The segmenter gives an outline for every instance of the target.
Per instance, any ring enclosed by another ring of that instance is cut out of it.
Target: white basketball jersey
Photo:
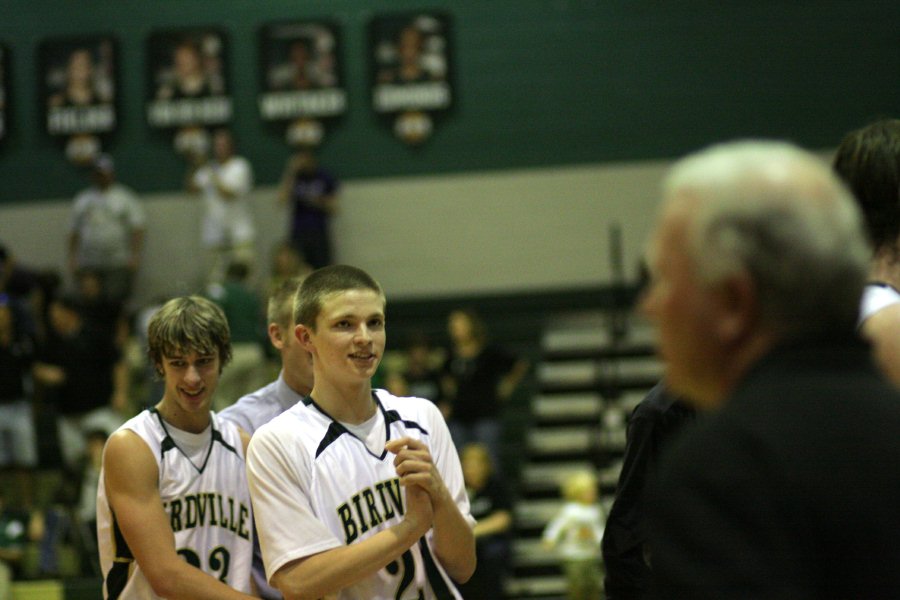
[[[281,567],[292,560],[365,539],[402,521],[405,510],[405,491],[401,486],[393,463],[394,455],[383,450],[385,441],[406,436],[423,440],[429,447],[433,459],[460,511],[472,523],[458,456],[439,410],[429,401],[417,398],[398,398],[378,389],[376,397],[378,408],[371,431],[383,431],[374,451],[361,438],[323,412],[309,397],[259,429],[253,437],[248,459],[249,478],[256,510],[257,528],[269,578]],[[456,599],[462,597],[434,555],[431,530],[400,558],[370,577],[340,592],[336,598],[373,600]]]
[[[251,504],[246,480],[244,454],[239,431],[233,424],[219,420],[211,412],[212,424],[210,444],[203,463],[195,466],[179,449],[158,412],[149,408],[128,421],[119,428],[133,431],[145,441],[156,459],[159,471],[159,489],[164,508],[175,536],[176,551],[189,563],[240,591],[249,592],[252,554],[252,519]],[[103,598],[114,600],[118,598],[142,600],[157,598],[126,542],[107,501],[103,475],[101,470],[97,504],[98,541],[101,569],[104,577]]]
[[[888,284],[870,283],[865,286],[862,297],[861,304],[859,326],[867,319],[883,309],[898,303],[900,303],[900,292]]]

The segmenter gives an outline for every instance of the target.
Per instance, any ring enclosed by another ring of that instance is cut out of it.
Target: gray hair
[[[763,321],[784,336],[821,333],[855,327],[858,316],[860,298],[871,253],[863,230],[861,216],[849,191],[821,159],[785,142],[743,141],[714,146],[682,160],[671,170],[664,184],[665,199],[694,200],[688,228],[689,250],[700,279],[709,285],[742,271],[748,272],[757,285]]]

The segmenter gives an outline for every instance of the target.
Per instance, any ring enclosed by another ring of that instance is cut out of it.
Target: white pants
[[[37,465],[37,443],[31,403],[26,398],[6,404],[0,404],[0,466],[8,466],[33,467]]]

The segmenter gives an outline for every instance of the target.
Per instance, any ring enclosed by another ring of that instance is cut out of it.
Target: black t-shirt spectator
[[[58,413],[64,415],[82,415],[92,410],[109,404],[113,390],[113,370],[120,357],[120,353],[109,334],[104,328],[96,328],[85,322],[84,326],[74,335],[67,337],[52,335],[38,353],[40,362],[61,367],[65,371],[66,381],[54,391],[53,395]]]
[[[468,358],[452,355],[445,361],[444,373],[454,379],[456,386],[456,394],[452,401],[452,418],[464,423],[471,424],[482,418],[493,418],[499,415],[501,406],[497,391],[498,386],[502,378],[511,371],[516,362],[515,356],[494,345],[488,345],[476,357]]]

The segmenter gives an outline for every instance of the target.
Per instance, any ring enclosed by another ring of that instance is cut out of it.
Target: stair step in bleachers
[[[534,429],[528,433],[528,448],[531,453],[538,455],[561,455],[576,453],[589,453],[597,444],[597,428],[589,425],[584,426],[575,426]]]
[[[559,421],[567,421],[580,420],[584,422],[599,422],[604,408],[604,402],[600,394],[589,392],[577,392],[565,394],[540,395],[535,398],[532,405],[532,413],[538,423],[551,423]]]
[[[590,359],[581,359],[562,362],[545,362],[538,366],[536,371],[538,382],[542,387],[575,386],[580,385],[589,386],[595,383],[601,372],[597,361]]]
[[[559,498],[550,498],[552,499],[521,500],[515,508],[515,521],[518,526],[524,528],[529,528],[542,527],[557,514],[563,505],[563,501]]]
[[[516,567],[527,566],[549,565],[558,566],[560,562],[560,558],[557,553],[544,547],[539,537],[528,539],[520,539],[515,541],[513,545],[513,560]]]
[[[512,579],[508,581],[505,588],[507,598],[537,599],[548,600],[564,600],[567,598],[566,593],[566,583],[563,575],[556,575],[552,576],[528,577]]]
[[[531,404],[531,427],[522,440],[525,450],[519,478],[519,496],[514,511],[517,534],[512,557],[512,574],[506,586],[507,598],[565,598],[566,590],[558,555],[541,544],[540,537],[546,525],[562,508],[561,485],[571,473],[587,470],[597,474],[602,504],[608,510],[612,503],[621,468],[626,439],[627,418],[663,373],[662,365],[654,353],[655,333],[643,320],[621,314],[613,316],[597,312],[564,316],[549,323],[542,336],[540,361],[535,366],[536,393]]]

